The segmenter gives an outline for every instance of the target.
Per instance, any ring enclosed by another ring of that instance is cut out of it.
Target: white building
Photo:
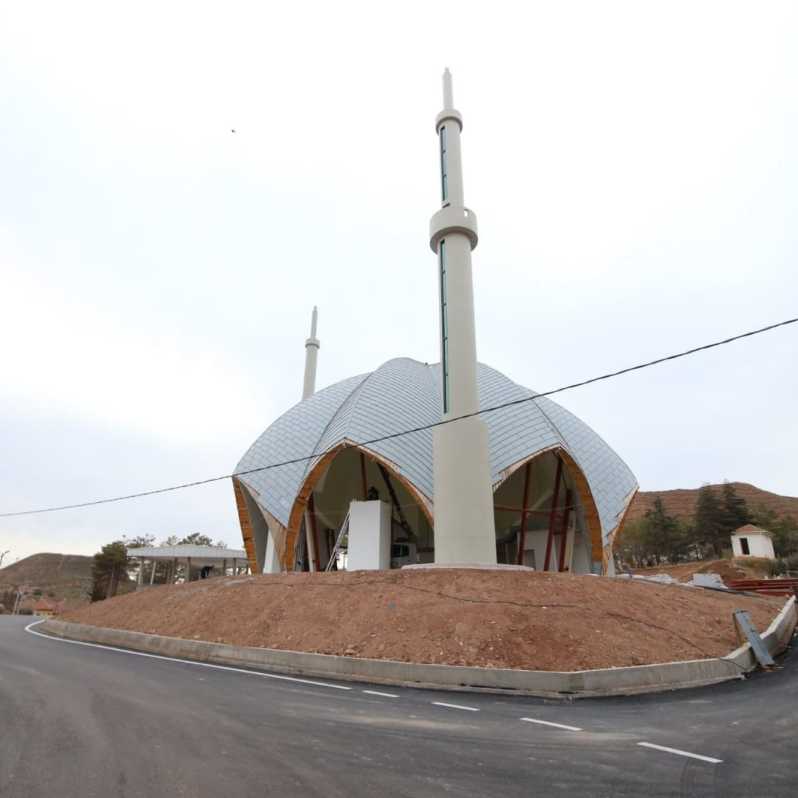
[[[471,254],[479,241],[475,213],[464,205],[461,147],[462,115],[453,107],[451,75],[444,74],[443,109],[436,118],[441,206],[431,218],[429,244],[436,256],[439,284],[441,363],[429,364],[406,358],[391,359],[371,373],[356,375],[316,392],[317,316],[315,308],[308,339],[302,401],[278,418],[252,445],[236,467],[233,482],[242,535],[252,572],[323,570],[335,562],[341,541],[348,540],[349,568],[387,568],[417,562],[527,565],[538,570],[613,573],[612,545],[638,487],[634,475],[618,455],[589,427],[558,404],[522,386],[477,360]]]
[[[770,532],[757,527],[751,524],[746,524],[735,531],[731,536],[732,548],[734,557],[742,557],[749,556],[762,558],[775,559],[775,554]]]

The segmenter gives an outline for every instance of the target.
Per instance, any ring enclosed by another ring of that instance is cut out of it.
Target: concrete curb
[[[639,666],[568,672],[557,672],[454,666],[402,662],[228,645],[105,628],[48,619],[37,630],[59,638],[93,643],[186,660],[307,677],[451,690],[506,692],[543,697],[594,697],[664,691],[712,684],[739,678],[756,667],[756,661],[747,643],[725,657]],[[762,636],[769,651],[775,656],[786,648],[798,621],[795,598],[791,597]]]

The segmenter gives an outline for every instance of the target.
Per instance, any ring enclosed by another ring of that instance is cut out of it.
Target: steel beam
[[[524,483],[519,535],[517,558],[517,564],[523,565],[523,561],[525,545],[526,522],[528,510],[527,511],[530,476],[530,464],[528,461],[525,465]]]
[[[565,559],[565,553],[567,546],[568,525],[570,513],[571,491],[566,489],[565,501],[566,506],[563,513],[563,519],[560,532],[558,571],[564,571]]]
[[[549,570],[549,565],[554,534],[554,527],[559,497],[559,491],[562,472],[562,459],[557,455],[557,465],[556,469],[554,490],[551,507],[549,515],[549,526],[546,549],[543,571]]]

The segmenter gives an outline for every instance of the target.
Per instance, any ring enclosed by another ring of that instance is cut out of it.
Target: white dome
[[[439,364],[429,365],[407,358],[396,358],[385,363],[372,373],[352,377],[317,392],[282,415],[255,441],[236,467],[237,479],[249,488],[257,502],[282,525],[288,525],[290,513],[308,474],[323,454],[345,444],[354,444],[390,463],[395,471],[432,504],[432,430],[426,429],[372,443],[368,441],[437,422],[442,418]],[[578,418],[554,402],[544,397],[482,415],[489,431],[491,473],[494,489],[521,463],[548,449],[560,449],[570,456],[586,478],[599,517],[602,539],[605,544],[617,528],[638,484],[629,468],[602,438]],[[491,367],[479,363],[477,372],[480,409],[534,396],[534,392],[515,383]],[[298,462],[264,470],[251,470],[290,460]]]

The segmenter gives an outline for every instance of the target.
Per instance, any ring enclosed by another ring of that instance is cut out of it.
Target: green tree
[[[742,526],[751,522],[752,515],[743,496],[738,496],[734,487],[729,481],[723,483],[721,493],[722,515],[726,534],[729,535]]]
[[[647,520],[642,518],[624,523],[617,546],[621,558],[625,563],[630,564],[634,567],[640,567],[646,564],[648,557],[652,555],[648,546],[647,527]]]
[[[666,513],[662,499],[657,496],[652,507],[645,512],[646,530],[649,546],[658,560],[667,560],[674,563],[685,554],[686,544],[682,528],[676,517]]]
[[[726,518],[723,506],[710,485],[704,485],[699,489],[694,516],[694,533],[698,541],[712,548],[716,556],[720,557],[724,547],[728,545],[728,538],[726,532]]]
[[[209,536],[198,533],[195,532],[179,540],[177,544],[189,544],[207,546],[211,546],[219,548],[226,548],[227,544],[223,541],[212,542],[212,540]],[[172,546],[176,544],[168,544]]]
[[[123,540],[128,549],[135,548],[148,547],[154,545],[155,541],[155,535],[141,535],[130,538],[123,535]]]
[[[778,522],[779,518],[778,513],[762,504],[758,504],[751,513],[751,522],[758,527],[765,530],[772,531]]]
[[[206,546],[212,546],[213,544],[211,538],[200,533],[194,532],[178,541],[180,545],[187,544]]]
[[[116,594],[121,579],[127,576],[127,570],[129,562],[125,541],[115,541],[102,547],[101,551],[94,555],[94,561],[92,569],[92,582],[91,601],[97,601],[112,597]]]
[[[772,535],[775,553],[779,557],[789,557],[798,554],[798,523],[791,515],[786,515],[779,518],[769,529]]]

